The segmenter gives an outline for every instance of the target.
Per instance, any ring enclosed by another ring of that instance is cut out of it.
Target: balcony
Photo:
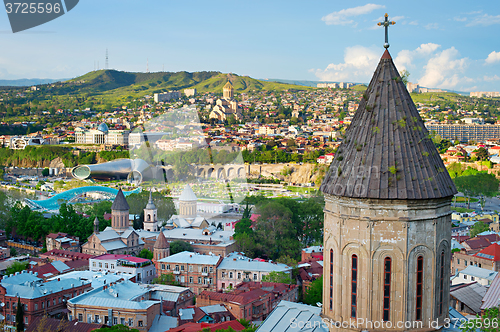
[[[173,271],[174,276],[175,275],[179,275],[180,273],[180,271]]]
[[[208,272],[202,272],[201,275],[204,276],[208,276],[209,275]]]

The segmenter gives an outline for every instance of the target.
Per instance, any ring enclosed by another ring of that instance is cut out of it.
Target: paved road
[[[492,198],[486,198],[485,201],[486,202],[484,207],[483,210],[495,211],[495,210],[500,212],[500,198],[494,197]],[[480,209],[480,207],[479,202],[471,202],[470,204],[470,208],[473,209]],[[457,208],[458,207],[462,207],[467,208],[467,204],[465,203],[456,203]],[[460,193],[456,195],[458,196],[462,196],[463,198],[463,194]],[[452,206],[454,206],[453,202],[452,201]],[[480,197],[475,197],[478,198]]]

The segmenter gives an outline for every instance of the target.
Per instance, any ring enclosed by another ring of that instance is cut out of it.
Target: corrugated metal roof
[[[257,330],[257,332],[286,332],[290,331],[315,332],[328,332],[329,330],[327,326],[323,322],[320,315],[321,313],[321,309],[317,307],[286,301],[281,301],[277,307],[273,311],[264,321]]]
[[[196,311],[192,308],[188,308],[186,309],[179,309],[179,316],[181,320],[189,320],[193,319],[195,312]]]
[[[423,122],[387,50],[380,61],[341,144],[320,188],[323,193],[338,196],[360,198],[385,199],[433,199],[453,196],[457,191]]]
[[[459,301],[463,303],[472,310],[476,313],[480,313],[480,308],[482,304],[482,300],[486,293],[487,288],[481,285],[476,282],[464,285],[457,288],[451,290],[449,295],[455,297]]]
[[[292,268],[284,264],[279,263],[275,263],[255,261],[249,258],[235,253],[232,253],[225,257],[222,261],[218,268],[218,269],[223,270],[241,270],[252,271],[269,272],[273,271],[280,272],[291,271]]]
[[[463,270],[459,271],[459,274],[461,274],[473,276],[479,278],[490,280],[492,280],[497,276],[498,272],[483,268],[482,268],[475,266],[469,265]]]
[[[495,278],[488,289],[486,295],[483,297],[482,302],[481,309],[487,309],[497,307],[500,305],[500,274],[497,274]]]
[[[213,305],[201,307],[198,307],[207,314],[222,312],[227,312],[227,308],[222,305],[218,304],[214,305]]]
[[[159,262],[164,263],[193,264],[216,265],[222,257],[214,255],[213,256],[209,255],[205,255],[197,253],[185,251],[180,253],[179,253],[160,259]]]

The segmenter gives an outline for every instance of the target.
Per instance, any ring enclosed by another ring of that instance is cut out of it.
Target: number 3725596
[[[10,2],[5,4],[7,14],[15,13],[18,14],[18,13],[23,14],[48,13],[46,14],[55,13],[60,13],[62,9],[60,4],[58,3],[53,4],[49,3],[34,3]]]

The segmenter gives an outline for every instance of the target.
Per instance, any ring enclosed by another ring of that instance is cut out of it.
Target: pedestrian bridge
[[[31,209],[45,211],[58,211],[61,204],[64,203],[74,203],[80,198],[89,194],[94,193],[98,193],[113,199],[116,195],[118,193],[118,189],[111,188],[102,186],[86,186],[84,187],[76,188],[65,191],[55,195],[49,199],[43,200],[35,200],[25,199],[25,202]],[[141,191],[141,187],[131,191],[123,191],[124,195],[127,196],[133,193],[138,193]]]

